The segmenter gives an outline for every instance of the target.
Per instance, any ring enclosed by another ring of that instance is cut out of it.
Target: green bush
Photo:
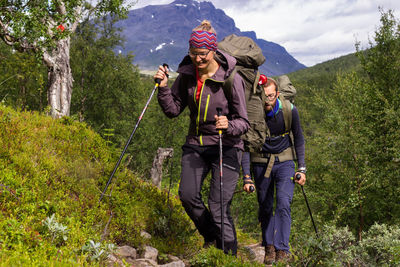
[[[397,226],[390,226],[384,225],[374,224],[368,231],[365,236],[359,244],[360,255],[363,262],[368,263],[375,264],[378,266],[400,266],[400,228]]]
[[[374,224],[368,231],[363,233],[363,237],[361,241],[357,240],[347,227],[324,226],[320,234],[319,238],[305,234],[298,234],[293,238],[292,249],[296,265],[307,266],[398,266],[400,263],[400,228],[397,226],[391,226]]]
[[[56,120],[35,112],[18,112],[8,107],[0,105],[0,211],[0,266],[47,266],[54,262],[58,262],[62,265],[85,265],[88,260],[95,265],[98,259],[103,260],[107,250],[104,244],[129,245],[139,248],[144,245],[151,244],[162,252],[179,256],[192,255],[200,248],[199,236],[193,234],[195,228],[184,211],[179,201],[152,185],[138,178],[122,164],[116,173],[103,201],[99,204],[99,198],[118,157],[119,153],[108,146],[107,142],[84,124],[68,118]],[[152,240],[144,240],[139,233],[144,230],[152,235]],[[183,248],[182,243],[188,245]]]

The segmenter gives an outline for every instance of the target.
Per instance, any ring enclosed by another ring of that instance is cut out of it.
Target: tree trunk
[[[44,59],[48,68],[48,78],[49,82],[48,99],[48,103],[51,108],[50,114],[54,118],[59,118],[70,115],[70,110],[73,79],[70,64],[70,38],[68,37],[58,41],[56,47],[51,54],[45,52]]]
[[[173,155],[173,148],[158,148],[157,153],[153,161],[152,169],[151,170],[151,180],[153,184],[159,188],[161,188],[162,174],[163,176],[162,171],[163,163],[167,158],[171,158]]]

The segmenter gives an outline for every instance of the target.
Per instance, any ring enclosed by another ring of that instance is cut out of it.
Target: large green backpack
[[[245,94],[247,107],[247,111],[250,124],[250,128],[247,133],[242,136],[245,146],[246,151],[253,152],[259,152],[265,140],[267,134],[266,131],[265,112],[263,107],[264,99],[264,93],[262,88],[258,84],[260,74],[257,68],[264,63],[265,59],[259,46],[250,38],[233,34],[226,37],[220,42],[218,44],[218,48],[236,58],[237,62],[234,70],[225,81],[223,88],[226,98],[230,101],[232,97],[232,87],[234,76],[236,72],[241,76],[245,84]]]
[[[218,48],[236,58],[237,62],[234,70],[226,80],[223,87],[224,93],[228,100],[231,101],[232,95],[232,86],[235,73],[239,73],[244,81],[245,85],[245,95],[247,108],[247,112],[250,125],[249,130],[242,136],[245,146],[245,150],[249,152],[260,152],[264,143],[266,138],[269,134],[268,128],[265,119],[265,111],[264,109],[265,95],[263,88],[258,85],[259,75],[258,67],[264,63],[265,59],[259,46],[250,38],[233,34],[226,37],[218,44]],[[277,78],[278,88],[284,116],[286,133],[290,133],[292,118],[292,106],[296,94],[296,90],[286,75],[282,75]]]

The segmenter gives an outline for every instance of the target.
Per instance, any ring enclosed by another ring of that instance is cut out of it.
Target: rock
[[[145,231],[142,230],[140,233],[140,236],[144,238],[145,239],[151,239],[151,235]]]
[[[111,254],[109,255],[108,256],[106,262],[106,266],[111,267],[120,266],[124,266],[124,264],[122,260],[118,259],[115,255]]]
[[[263,263],[265,255],[265,248],[259,244],[254,244],[243,247],[249,252],[250,255],[250,258],[251,260],[256,262]]]
[[[128,263],[132,264],[131,263],[137,258],[137,252],[135,248],[128,246],[117,247],[115,254],[118,258],[123,259]]]
[[[158,254],[158,250],[155,248],[149,246],[145,246],[144,250],[141,256],[146,259],[150,259],[156,262],[157,260]]]
[[[157,267],[158,265],[156,261],[149,259],[145,259],[141,258],[139,259],[133,260],[131,264],[135,267]]]
[[[183,261],[181,260],[177,260],[179,261],[174,261],[166,264],[160,265],[158,266],[163,267],[185,267],[185,265]]]
[[[137,257],[137,252],[135,248],[128,246],[122,246],[117,248],[115,254],[122,257],[129,257],[133,259],[136,259]]]
[[[167,257],[169,261],[169,262],[178,261],[180,260],[178,257],[168,254]]]

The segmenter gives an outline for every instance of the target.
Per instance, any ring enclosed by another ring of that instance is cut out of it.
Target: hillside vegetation
[[[181,256],[188,256],[198,249],[198,236],[193,234],[193,227],[177,199],[167,197],[166,193],[139,179],[130,171],[123,167],[117,172],[112,185],[102,203],[99,203],[100,194],[114,165],[115,150],[107,146],[107,142],[84,124],[67,119],[55,120],[49,117],[40,115],[36,112],[18,112],[1,105],[0,110],[0,239],[0,261],[2,266],[45,265],[54,262],[76,264],[84,264],[93,251],[82,249],[90,240],[101,243],[105,248],[107,244],[126,244],[139,248],[144,243],[140,233],[143,229],[153,236],[151,244],[162,252],[167,252]]]
[[[179,182],[181,149],[187,130],[187,110],[180,116],[172,120],[166,118],[154,98],[151,102],[103,201],[99,203],[100,194],[154,86],[153,78],[141,75],[139,69],[131,63],[133,55],[114,54],[115,46],[123,41],[112,27],[105,22],[97,27],[83,23],[72,38],[71,65],[75,81],[70,117],[55,120],[46,115],[46,73],[31,54],[18,53],[0,43],[0,189],[0,266],[71,266],[104,265],[105,255],[117,246],[130,245],[139,249],[146,245],[155,246],[162,254],[174,254],[194,266],[257,266],[243,247],[260,241],[256,194],[241,193],[241,180],[233,199],[231,213],[238,231],[239,257],[234,258],[215,249],[201,249],[202,240],[184,211],[177,196]],[[290,243],[294,266],[400,266],[400,105],[400,24],[391,11],[381,11],[381,24],[367,50],[329,61],[301,71],[288,74],[298,91],[295,103],[299,110],[306,139],[307,182],[304,188],[318,231],[318,237],[314,230],[301,188],[296,186],[292,206],[292,229]],[[165,175],[160,190],[149,184],[152,161],[159,146],[174,148],[174,155],[164,166]],[[151,234],[150,240],[141,236],[142,230]],[[202,195],[207,198],[207,178]]]

